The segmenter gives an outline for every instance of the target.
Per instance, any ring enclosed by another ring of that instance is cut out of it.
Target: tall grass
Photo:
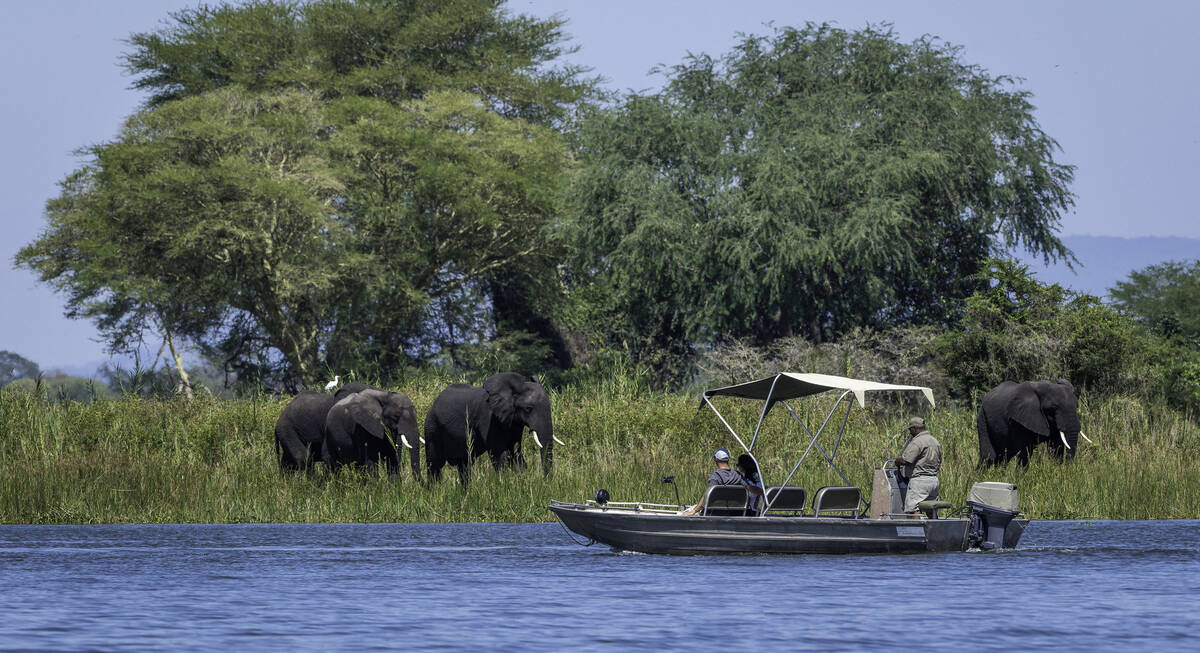
[[[483,457],[475,467],[471,484],[464,490],[452,468],[444,470],[441,481],[427,488],[413,479],[405,463],[396,482],[371,472],[280,474],[275,457],[272,426],[287,401],[266,396],[235,400],[199,397],[191,402],[134,398],[82,403],[56,401],[23,391],[0,390],[0,523],[26,523],[543,521],[550,517],[545,505],[553,498],[583,500],[604,486],[614,499],[675,503],[674,489],[659,479],[674,475],[685,504],[698,499],[711,468],[709,453],[719,446],[738,448],[708,408],[700,409],[696,397],[651,391],[634,376],[616,376],[552,392],[556,432],[568,445],[556,447],[553,474],[545,476],[531,439],[524,440],[528,471],[494,471]],[[1074,463],[1062,466],[1040,449],[1027,468],[1011,465],[978,472],[974,410],[940,408],[926,414],[930,429],[943,445],[944,459],[941,476],[943,498],[960,505],[974,481],[1005,480],[1018,485],[1021,509],[1033,519],[1159,519],[1200,517],[1200,429],[1193,421],[1165,408],[1119,398],[1092,401],[1085,397],[1080,404],[1084,429],[1096,444],[1082,442]],[[869,492],[872,468],[896,453],[903,443],[909,411],[884,405],[852,410],[835,460],[851,482]],[[780,484],[808,443],[784,409],[772,410],[755,451],[768,484]],[[813,451],[791,483],[811,489],[844,483]],[[718,405],[736,429],[753,429],[760,405],[731,398]],[[420,412],[426,410],[446,380],[422,379],[400,388],[412,397]],[[819,425],[834,396],[791,402],[806,423]],[[839,410],[820,443],[829,452],[843,413]]]

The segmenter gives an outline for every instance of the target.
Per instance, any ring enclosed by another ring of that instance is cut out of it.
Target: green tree
[[[1078,388],[1105,393],[1142,394],[1147,379],[1140,377],[1153,344],[1141,335],[1135,324],[1090,295],[1076,293],[1057,284],[1041,284],[1030,275],[1028,267],[1009,260],[989,260],[978,278],[985,286],[966,300],[966,311],[960,327],[944,334],[937,345],[942,366],[957,383],[960,397],[978,395],[1005,380],[1067,379]]]
[[[150,100],[115,141],[89,149],[89,164],[69,177],[46,210],[51,227],[16,258],[68,296],[69,314],[97,320],[113,348],[125,348],[151,331],[190,341],[244,379],[268,378],[291,388],[316,383],[330,369],[370,368],[381,377],[396,372],[425,349],[496,336],[498,328],[537,332],[539,321],[509,307],[510,298],[547,298],[556,258],[539,234],[557,208],[556,182],[568,163],[559,130],[592,86],[575,67],[551,67],[560,52],[561,21],[512,16],[491,1],[320,0],[306,3],[260,2],[183,10],[159,32],[133,35],[126,65]],[[492,326],[455,334],[456,323]]]
[[[41,373],[38,365],[14,352],[4,350],[0,350],[0,388],[18,379],[26,378],[33,379],[37,378]]]
[[[617,105],[586,116],[576,143],[581,166],[568,194],[570,207],[561,232],[571,250],[574,287],[598,286],[608,308],[625,319],[611,341],[660,369],[675,367],[699,348],[743,338],[754,345],[798,333],[819,342],[860,325],[950,324],[961,315],[963,299],[980,286],[976,273],[990,253],[1019,247],[1053,260],[1072,256],[1055,234],[1062,212],[1070,208],[1073,168],[1053,160],[1058,145],[1037,126],[1029,93],[1015,88],[1012,80],[962,62],[960,50],[927,37],[905,45],[887,28],[850,32],[823,25],[778,29],[772,37],[747,37],[719,61],[701,54],[667,70],[665,90],[650,96],[631,95]]]
[[[320,309],[338,292],[340,267],[354,268],[355,257],[343,245],[346,231],[333,217],[333,202],[342,185],[329,173],[314,136],[324,127],[321,105],[309,94],[291,92],[273,96],[254,96],[233,87],[178,101],[133,116],[117,141],[93,149],[94,164],[77,174],[48,208],[49,230],[40,240],[21,250],[17,258],[68,294],[68,311],[97,319],[112,346],[120,346],[150,329],[204,341],[227,335],[224,323],[241,316],[252,320],[266,347],[275,348],[295,380],[311,381],[320,374],[319,334],[324,325]],[[172,351],[184,379],[181,357]]]
[[[1200,260],[1190,261],[1172,261],[1150,266],[1131,273],[1128,280],[1118,282],[1115,288],[1110,289],[1110,294],[1118,308],[1158,334],[1181,340],[1189,346],[1200,350],[1200,313],[1197,309],[1200,304]]]
[[[480,303],[500,304],[492,313],[504,316],[505,289],[529,289],[552,272],[557,259],[540,232],[558,210],[557,183],[568,162],[565,144],[551,129],[528,121],[506,118],[489,109],[477,95],[449,90],[397,105],[373,98],[345,98],[331,104],[331,118],[338,127],[330,140],[330,155],[347,187],[340,208],[352,224],[361,248],[372,260],[349,293],[331,347],[348,358],[378,360],[394,370],[405,351],[427,354],[446,345],[489,337],[496,332],[478,318]]]

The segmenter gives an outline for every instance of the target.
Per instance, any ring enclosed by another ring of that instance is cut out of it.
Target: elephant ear
[[[1027,386],[1021,385],[1007,405],[1007,414],[1010,419],[1031,431],[1045,437],[1050,437],[1049,424],[1042,409],[1040,399],[1037,393]]]
[[[382,413],[377,401],[367,397],[357,396],[349,400],[347,412],[356,424],[375,438],[386,439],[387,437],[382,421]]]
[[[487,394],[488,405],[493,415],[500,423],[509,424],[512,420],[515,412],[514,393],[513,385],[508,377],[513,375],[496,374],[484,381],[483,387]]]

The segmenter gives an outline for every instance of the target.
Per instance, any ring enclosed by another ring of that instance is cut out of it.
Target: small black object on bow
[[[661,479],[661,483],[671,483],[674,487],[677,500],[677,504],[682,507],[684,507],[680,500],[677,484],[675,482],[675,476],[666,476]]]
[[[596,491],[595,496],[595,500],[598,505],[603,506],[607,504],[610,498],[608,490],[601,488]]]

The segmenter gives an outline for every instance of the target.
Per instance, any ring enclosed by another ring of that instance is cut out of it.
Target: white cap
[[[720,448],[713,454],[713,458],[718,461],[726,461],[730,460],[730,455],[728,451],[724,448]]]

